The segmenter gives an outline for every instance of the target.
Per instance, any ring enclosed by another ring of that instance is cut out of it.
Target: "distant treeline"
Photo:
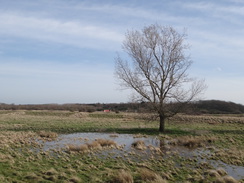
[[[244,105],[233,103],[235,102],[229,102],[217,100],[205,100],[203,101],[199,101],[192,104],[194,108],[193,107],[193,111],[201,113],[219,114],[243,114],[244,112]]]
[[[64,110],[84,112],[91,112],[109,110],[116,112],[125,112],[123,111],[132,112],[148,112],[150,111],[148,107],[147,103],[109,103],[103,104],[99,103],[89,104],[27,104],[23,105],[9,104],[0,103],[0,110]],[[231,102],[222,101],[216,100],[204,100],[190,103],[185,106],[183,113],[192,114],[244,114],[244,105],[238,104]],[[176,105],[178,104],[173,104]]]

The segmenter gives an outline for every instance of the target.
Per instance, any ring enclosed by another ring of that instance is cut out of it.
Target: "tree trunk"
[[[165,117],[163,115],[159,114],[160,120],[159,132],[165,132]]]

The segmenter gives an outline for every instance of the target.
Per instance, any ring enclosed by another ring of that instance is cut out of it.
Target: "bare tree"
[[[163,27],[157,24],[154,24],[149,26],[144,27],[141,31],[133,30],[126,33],[122,48],[128,55],[129,61],[122,59],[120,55],[115,59],[116,63],[115,74],[116,76],[124,87],[134,90],[138,98],[136,99],[149,103],[152,109],[157,113],[160,120],[159,131],[164,133],[165,129],[165,119],[171,117],[181,111],[185,103],[186,104],[193,100],[202,93],[205,88],[204,80],[197,80],[188,76],[187,71],[191,65],[192,62],[186,52],[189,48],[188,44],[183,43],[186,38],[186,33],[179,34],[173,27]]]

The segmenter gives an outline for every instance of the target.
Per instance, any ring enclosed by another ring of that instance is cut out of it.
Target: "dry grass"
[[[80,152],[84,153],[89,151],[88,145],[87,144],[77,145],[76,145],[71,144],[67,145],[68,150],[72,152]]]
[[[144,141],[140,140],[133,142],[131,146],[136,149],[139,150],[145,150],[147,148]]]
[[[154,172],[146,168],[143,168],[139,170],[140,176],[142,181],[154,183],[167,183],[167,181],[161,177],[161,176]]]
[[[36,137],[36,134],[33,132],[21,132],[5,131],[1,131],[0,136],[0,148],[12,146],[30,145],[30,144],[34,143],[34,137]]]
[[[68,151],[73,152],[92,152],[88,156],[77,153],[69,153],[57,151],[54,158],[50,152],[32,152],[30,148],[44,148],[38,144],[35,145],[36,139],[44,140],[50,138],[56,138],[53,132],[64,133],[83,132],[101,130],[116,131],[120,133],[126,128],[126,132],[141,133],[147,133],[143,130],[133,131],[134,128],[138,128],[141,124],[145,124],[145,128],[154,129],[157,135],[158,122],[146,123],[140,119],[135,119],[134,114],[130,114],[121,118],[91,118],[87,112],[81,115],[72,115],[68,117],[60,116],[52,116],[28,115],[24,113],[12,112],[8,114],[0,115],[0,171],[3,173],[0,176],[0,182],[39,182],[104,182],[113,177],[114,182],[133,182],[167,182],[163,179],[167,179],[170,182],[197,182],[234,183],[238,182],[232,177],[228,176],[224,170],[215,170],[204,175],[205,171],[212,168],[209,164],[202,166],[196,161],[198,157],[189,160],[182,157],[179,159],[178,155],[173,152],[168,155],[166,153],[167,158],[163,158],[158,161],[157,156],[153,159],[143,161],[143,157],[135,149],[139,144],[139,149],[147,149],[161,153],[159,148],[151,146],[145,146],[145,142],[137,142],[133,143],[134,150],[131,151],[133,157],[139,158],[145,165],[139,167],[137,162],[129,156],[129,153],[122,149],[128,156],[122,159],[115,159],[117,154],[113,154],[107,158],[102,159],[96,155],[97,152],[103,154],[99,149],[112,148],[116,146],[115,142],[102,139],[94,141],[90,141],[90,139],[82,139],[83,145],[68,145]],[[219,116],[215,117],[201,116],[184,116],[181,121],[176,121],[172,118],[166,126],[167,130],[166,134],[159,137],[167,142],[174,144],[193,148],[203,146],[201,149],[205,150],[204,146],[211,142],[211,153],[201,156],[207,160],[219,160],[231,165],[244,166],[243,136],[242,131],[244,130],[243,125],[238,122],[239,118]],[[202,136],[189,136],[188,134],[198,135],[194,132],[201,132]],[[196,168],[198,173],[193,175],[192,167]],[[168,147],[174,150],[174,147],[165,145],[168,153]],[[174,163],[179,161],[180,167],[176,167]],[[133,137],[144,137],[140,134]],[[32,131],[40,131],[40,133],[36,133]],[[141,152],[143,156],[147,152]],[[160,171],[167,172],[165,175]],[[98,151],[93,154],[93,150]],[[80,164],[75,162],[79,160]],[[107,169],[111,169],[110,173]],[[146,169],[141,170],[142,167]],[[29,172],[31,169],[33,173]]]
[[[103,148],[110,147],[115,148],[117,147],[117,143],[112,140],[102,139],[95,139],[97,140],[90,142],[92,143],[88,143],[80,145],[75,145],[71,144],[67,145],[67,147],[68,151],[73,152],[79,152],[84,153],[94,150],[101,150]]]
[[[39,182],[41,178],[36,175],[36,174],[32,172],[30,173],[29,173],[24,177],[30,181],[35,182]]]
[[[235,123],[244,124],[244,120],[243,116],[231,115],[196,115],[183,115],[179,114],[175,116],[174,115],[173,120],[182,123],[182,122],[189,123],[207,123],[211,125],[225,123]]]
[[[214,183],[239,183],[239,181],[235,180],[233,177],[229,176],[223,176],[225,177],[220,177],[215,180]]]
[[[76,183],[80,183],[81,181],[82,180],[78,177],[74,176],[70,178],[69,181],[69,182]]]
[[[116,142],[112,141],[114,140],[104,139],[97,139],[96,142],[97,142],[103,147],[107,147],[105,146],[109,147],[113,147],[111,146],[116,147],[117,146]]]
[[[239,166],[244,166],[244,150],[242,149],[233,148],[231,149],[216,149],[214,153],[211,154],[211,158],[217,160],[221,157],[221,160],[226,163]]]
[[[110,134],[109,137],[114,138],[118,137],[118,134]]]
[[[44,173],[47,175],[57,175],[59,173],[53,168],[50,169]]]
[[[53,140],[58,137],[58,134],[54,132],[46,131],[41,131],[38,133],[40,137],[48,140]]]
[[[133,181],[134,183],[133,178],[130,172],[122,169],[123,170],[119,170],[114,176],[113,174],[113,179],[112,177],[111,181],[108,182],[113,183],[133,183]]]
[[[223,179],[225,182],[226,183],[238,183],[237,179],[236,181],[232,176],[227,176],[229,175],[225,176],[224,175]]]
[[[102,149],[102,146],[96,141],[92,141],[94,142],[88,143],[86,144],[89,149],[93,150],[98,149]]]
[[[223,168],[219,168],[216,170],[220,176],[224,176],[228,174],[227,173]]]
[[[202,136],[186,136],[182,137],[175,139],[169,141],[169,144],[172,145],[178,145],[187,147],[191,148],[200,147],[204,147],[206,143],[211,143],[216,140],[214,137]]]
[[[220,177],[219,173],[215,170],[210,169],[212,170],[207,170],[205,173],[205,175],[216,178]]]

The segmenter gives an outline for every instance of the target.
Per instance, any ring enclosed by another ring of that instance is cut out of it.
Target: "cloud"
[[[201,1],[203,2],[184,2],[180,2],[181,6],[186,8],[190,10],[196,10],[200,12],[204,13],[209,17],[213,17],[227,21],[231,23],[236,23],[239,25],[243,25],[244,7],[244,6],[232,4],[217,3],[211,2],[207,2]],[[214,20],[209,20],[212,21]]]
[[[3,35],[19,37],[30,39],[34,39],[42,42],[47,41],[58,43],[71,45],[81,47],[89,47],[103,49],[106,47],[106,49],[113,49],[113,46],[109,46],[118,44],[123,40],[123,35],[110,29],[105,29],[107,28],[86,24],[81,23],[83,22],[69,21],[64,21],[48,18],[44,18],[28,17],[15,14],[1,13],[0,16],[1,21],[0,24],[0,33]]]

